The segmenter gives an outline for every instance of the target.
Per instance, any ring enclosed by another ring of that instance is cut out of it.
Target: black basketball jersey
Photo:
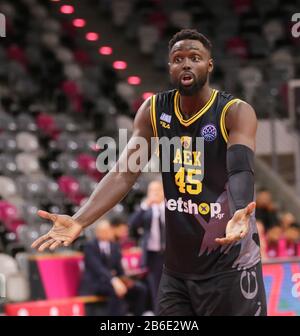
[[[227,192],[227,185],[228,179],[226,167],[226,159],[228,135],[225,125],[225,117],[227,109],[239,100],[231,95],[217,90],[213,90],[210,98],[202,109],[188,119],[184,118],[179,105],[180,96],[177,89],[156,94],[151,99],[151,120],[154,133],[159,141],[159,152],[165,196],[166,213],[166,236],[165,271],[174,276],[189,279],[200,279],[209,277],[236,269],[246,269],[255,265],[260,260],[259,243],[254,214],[252,215],[250,229],[246,237],[240,241],[230,245],[222,246],[215,242],[215,238],[224,237],[227,223],[231,216],[228,203]],[[177,137],[177,141],[166,156],[169,147],[168,141],[173,139]],[[164,166],[167,161],[170,167],[168,172]]]

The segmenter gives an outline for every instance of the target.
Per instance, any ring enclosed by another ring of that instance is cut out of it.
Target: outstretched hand
[[[52,221],[53,226],[48,233],[40,237],[32,243],[31,247],[38,249],[39,252],[41,252],[48,248],[51,250],[53,250],[61,246],[67,246],[71,244],[80,234],[83,229],[83,227],[70,216],[66,215],[62,215],[52,214],[43,210],[39,210],[37,214],[42,218]]]
[[[256,202],[250,202],[244,209],[240,209],[235,212],[231,220],[228,221],[226,228],[226,237],[222,238],[216,238],[215,241],[221,245],[225,245],[230,244],[244,238],[247,234],[249,230],[250,222],[250,216],[253,212],[256,206]]]

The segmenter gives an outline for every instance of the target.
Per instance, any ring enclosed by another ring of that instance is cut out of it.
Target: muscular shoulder
[[[228,139],[228,146],[235,144],[243,144],[249,147],[254,151],[256,146],[255,145],[256,140],[257,122],[256,113],[251,105],[243,101],[238,101],[231,105],[226,116],[225,123],[229,134]]]
[[[256,113],[254,109],[251,105],[244,101],[236,98],[236,102],[229,107],[227,112],[226,115],[225,124],[226,122],[226,127],[230,132],[230,130],[242,127],[243,128],[248,126],[249,128],[254,127],[256,130],[257,124],[257,120]]]

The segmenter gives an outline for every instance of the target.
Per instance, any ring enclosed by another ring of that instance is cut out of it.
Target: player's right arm
[[[137,151],[141,152],[139,145],[139,137],[146,139],[147,146],[142,148],[142,150],[149,160],[153,151],[151,147],[151,138],[154,136],[151,124],[150,111],[150,97],[142,105],[139,109],[135,117],[133,134],[126,147],[112,171],[108,172],[104,178],[100,181],[87,201],[73,216],[52,214],[42,210],[38,210],[38,215],[43,218],[52,221],[53,226],[49,232],[36,240],[32,245],[33,248],[37,248],[40,252],[48,248],[52,250],[62,245],[67,246],[75,240],[80,234],[83,229],[94,222],[112,208],[125,197],[130,190],[141,173],[143,166],[138,170],[133,171],[129,169],[123,169],[128,166],[131,155],[134,155]]]

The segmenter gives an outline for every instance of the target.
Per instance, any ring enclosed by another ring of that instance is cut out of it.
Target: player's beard
[[[171,77],[171,81],[172,83],[179,92],[181,96],[192,96],[198,93],[206,83],[208,79],[208,70],[205,75],[203,77],[199,77],[198,80],[195,79],[192,85],[188,86],[184,86],[181,82],[180,79],[172,79]]]

